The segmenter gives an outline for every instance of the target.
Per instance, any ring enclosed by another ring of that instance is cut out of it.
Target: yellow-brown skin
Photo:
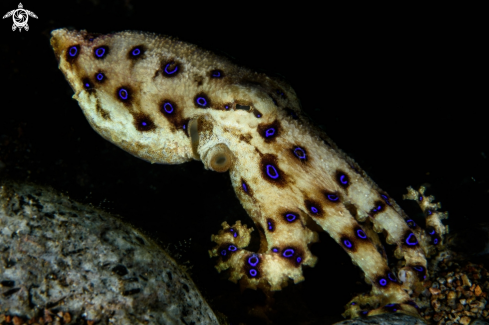
[[[415,308],[405,303],[411,298],[403,289],[411,292],[422,281],[412,267],[426,267],[426,240],[410,249],[404,242],[406,236],[411,233],[401,209],[377,187],[352,159],[343,154],[325,134],[309,123],[301,113],[299,102],[293,89],[283,81],[236,66],[226,59],[187,43],[167,37],[141,32],[124,32],[108,35],[95,35],[82,31],[60,29],[52,32],[51,43],[61,70],[75,92],[73,97],[77,100],[91,126],[106,139],[134,155],[152,163],[175,164],[195,159],[202,160],[206,168],[222,172],[229,171],[234,189],[243,206],[255,223],[262,238],[259,252],[255,253],[245,250],[251,230],[239,223],[231,227],[225,223],[217,236],[211,237],[219,245],[211,251],[211,256],[219,256],[218,271],[231,268],[231,279],[251,288],[261,287],[267,290],[280,290],[290,278],[297,282],[304,280],[301,265],[314,266],[316,260],[307,246],[317,240],[317,234],[305,225],[313,220],[343,247],[373,285],[371,295],[359,297],[346,314],[352,317],[358,316],[360,304],[368,302],[379,307],[368,315],[384,312],[383,306],[387,304],[401,304],[397,310],[417,314]],[[397,244],[396,256],[405,259],[406,265],[398,272],[407,281],[403,284],[388,279],[389,268],[384,257],[378,251],[379,238],[369,225],[377,232],[385,232],[388,244]],[[129,93],[128,101],[122,100],[117,93],[121,86]],[[196,103],[198,96],[205,96],[209,107],[203,108]],[[174,109],[171,114],[163,112],[165,101],[170,101]],[[102,45],[106,51],[104,58],[97,58],[95,52]],[[294,213],[298,218],[293,223],[286,220],[286,213]],[[138,45],[142,53],[135,58],[129,54]],[[291,258],[283,257],[287,248],[294,248]],[[298,146],[305,151],[307,159],[299,159],[303,152],[294,151]],[[366,240],[357,235],[363,228],[368,235]],[[96,79],[97,73],[104,73],[104,83]],[[349,239],[354,249],[345,247],[344,239]],[[372,212],[379,202],[383,204],[380,212]],[[68,51],[76,46],[76,54],[73,58]],[[265,136],[272,126],[275,132],[273,136]],[[237,246],[237,251],[228,250],[230,244]],[[275,179],[267,175],[267,167],[272,176],[280,175]],[[223,249],[227,251],[226,256],[220,256]],[[378,285],[385,278],[387,285]],[[213,77],[219,69],[220,78]]]

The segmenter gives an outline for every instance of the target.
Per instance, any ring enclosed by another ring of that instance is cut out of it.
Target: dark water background
[[[103,139],[91,129],[72,95],[72,91],[59,70],[49,43],[50,30],[66,27],[104,33],[126,30],[140,30],[170,35],[234,57],[238,63],[284,76],[294,87],[307,114],[386,191],[399,202],[407,186],[429,185],[429,190],[450,214],[450,229],[461,230],[487,220],[488,174],[487,100],[482,96],[487,79],[482,70],[482,43],[477,37],[478,22],[446,18],[439,12],[423,11],[402,19],[397,11],[387,15],[367,14],[363,8],[337,8],[300,5],[263,7],[246,3],[229,3],[225,7],[203,2],[199,7],[187,2],[107,1],[88,1],[25,1],[24,8],[33,11],[39,18],[29,18],[30,31],[12,32],[12,18],[0,20],[0,73],[2,78],[0,96],[0,176],[48,185],[76,199],[118,214],[162,243],[180,263],[186,265],[198,287],[214,309],[228,316],[232,323],[260,324],[258,320],[248,315],[248,310],[260,305],[262,296],[255,292],[240,293],[239,286],[226,280],[226,275],[217,273],[207,251],[213,247],[210,236],[218,231],[222,222],[240,220],[253,226],[233,192],[228,175],[205,170],[200,162],[172,166],[152,165],[133,157]],[[320,258],[316,267],[303,270],[307,280],[276,293],[274,324],[328,324],[342,319],[343,307],[354,294],[366,290],[358,270],[339,246],[326,234],[321,234],[321,242],[312,246],[312,252]],[[0,3],[1,15],[17,7],[19,2],[7,0]],[[400,202],[412,216],[419,212],[414,204]]]

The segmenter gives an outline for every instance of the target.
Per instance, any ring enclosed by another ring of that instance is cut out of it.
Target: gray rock
[[[219,324],[213,312],[196,288],[189,276],[158,246],[143,234],[114,216],[97,209],[74,202],[67,197],[48,189],[30,185],[2,182],[0,191],[0,311],[27,319],[44,315],[45,308],[54,313],[69,312],[73,323],[84,323],[88,320],[103,324]]]
[[[425,325],[426,323],[422,320],[418,318],[400,313],[396,313],[392,314],[385,314],[379,315],[363,318],[358,318],[344,321],[333,324],[336,325],[364,325],[368,324],[373,325],[373,324],[378,325]]]

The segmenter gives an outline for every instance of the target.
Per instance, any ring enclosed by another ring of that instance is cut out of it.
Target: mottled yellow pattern
[[[106,139],[134,155],[152,163],[173,164],[200,159],[206,168],[219,172],[229,172],[237,196],[255,224],[261,239],[259,252],[247,251],[251,230],[239,222],[232,226],[223,222],[223,229],[211,239],[218,244],[209,254],[218,257],[217,270],[230,269],[232,282],[240,280],[242,286],[267,290],[280,290],[290,278],[296,283],[303,280],[302,265],[314,266],[316,259],[307,246],[317,240],[317,233],[309,228],[315,222],[344,248],[372,284],[372,293],[355,298],[345,314],[352,317],[360,315],[364,306],[370,304],[369,315],[395,310],[417,315],[412,299],[418,292],[427,271],[426,256],[433,252],[433,238],[440,240],[445,231],[435,206],[425,206],[436,233],[427,235],[418,227],[405,221],[407,217],[397,204],[370,179],[352,159],[348,157],[321,131],[309,122],[301,112],[299,101],[293,89],[284,81],[237,66],[226,59],[187,43],[168,37],[139,32],[124,32],[108,35],[97,35],[81,31],[61,29],[52,32],[51,42],[61,70],[75,92],[73,97],[77,100],[91,126]],[[398,246],[394,254],[405,262],[395,274],[389,268],[378,234],[384,232],[387,243]]]

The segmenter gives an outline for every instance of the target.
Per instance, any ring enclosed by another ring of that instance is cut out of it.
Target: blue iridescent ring
[[[227,253],[226,250],[222,250],[221,253],[222,256],[226,256]]]
[[[96,75],[96,79],[99,81],[102,81],[104,79],[104,75],[103,73],[99,73]]]
[[[68,52],[71,57],[75,57],[76,56],[78,52],[78,48],[76,46],[72,46],[72,48],[71,46]]]
[[[259,261],[258,257],[253,255],[254,256],[249,257],[248,260],[248,264],[254,267],[255,266],[259,263]]]
[[[379,284],[382,286],[386,286],[387,284],[387,280],[385,278],[381,278],[379,281]]]
[[[268,225],[268,230],[272,231],[273,230],[273,226],[272,222],[268,221],[267,223]]]
[[[178,65],[175,65],[175,66],[173,70],[174,71],[168,71],[168,67],[175,62],[171,62],[169,63],[165,66],[164,72],[169,75],[176,73],[178,70]]]
[[[407,238],[405,242],[407,242],[405,243],[411,246],[418,244],[418,242],[414,234],[415,233],[410,233]],[[413,237],[414,239],[414,240],[412,243],[411,241]]]
[[[297,216],[294,214],[288,213],[287,215],[286,213],[286,217],[285,215],[287,221],[290,222],[292,222],[296,220]]]
[[[348,248],[352,248],[353,245],[352,244],[348,239],[344,239],[343,241],[344,245]]]
[[[101,47],[99,49],[98,47],[95,51],[95,55],[99,58],[103,57],[106,52],[105,48]]]
[[[247,187],[245,183],[242,183],[242,187],[245,192],[249,192],[248,191]]]
[[[312,206],[311,206],[310,210],[314,213],[316,213],[314,214],[318,213],[318,209],[316,207]]]
[[[357,229],[356,233],[358,237],[363,238],[361,239],[366,239],[367,237],[366,233],[361,229]]]
[[[268,176],[273,179],[277,179],[279,176],[279,174],[275,167],[272,165],[267,165],[266,167],[266,171]],[[273,172],[273,174],[269,171],[272,170]]]
[[[294,251],[294,250],[290,248],[288,249],[287,249],[284,251],[282,255],[287,258],[289,258],[293,256],[295,252]]]
[[[254,277],[258,275],[257,274],[258,272],[254,269],[250,269],[249,274],[250,272],[250,276]]]
[[[388,274],[387,273],[389,279],[394,282],[398,282],[397,281],[394,277],[390,271]]]
[[[274,128],[271,128],[267,129],[265,133],[265,137],[267,137],[267,138],[274,135],[275,134],[275,130]]]
[[[119,97],[124,100],[127,100],[128,98],[128,93],[126,89],[122,88],[119,91]]]
[[[229,245],[228,248],[228,250],[233,252],[237,250],[237,247],[234,245]]]
[[[300,159],[302,160],[306,159],[306,155],[305,151],[301,148],[300,147],[296,147],[294,150],[294,154]]]
[[[132,52],[133,57],[134,56],[137,56],[141,54],[141,50],[139,48],[135,48]]]
[[[296,261],[298,262],[296,263],[300,263],[302,260],[302,258],[301,257],[297,257]]]
[[[335,202],[339,200],[339,197],[337,195],[333,194],[328,194],[327,197],[329,201]]]
[[[200,106],[205,107],[207,104],[207,100],[203,97],[199,97],[196,99],[196,103]]]
[[[165,102],[163,106],[163,107],[165,111],[165,112],[169,113],[169,114],[173,112],[174,109],[173,108],[172,104],[168,102]]]
[[[342,174],[341,176],[340,174],[340,182],[345,185],[349,184],[348,183],[348,180],[346,176],[347,175]]]

